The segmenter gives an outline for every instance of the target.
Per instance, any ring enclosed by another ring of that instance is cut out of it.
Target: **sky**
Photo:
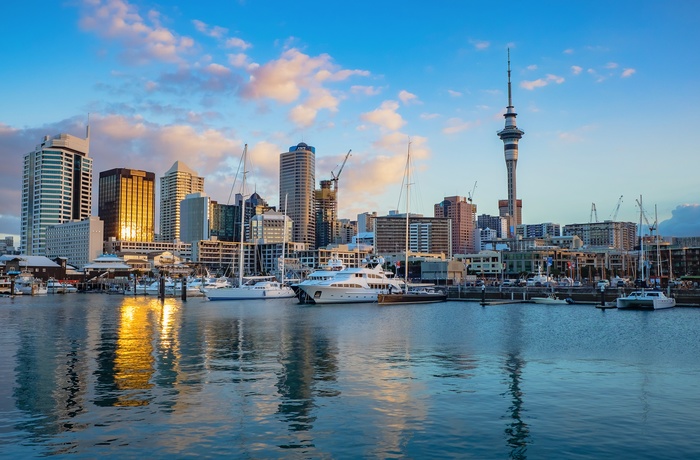
[[[95,198],[100,171],[121,167],[147,170],[161,177],[178,159],[205,177],[205,192],[220,203],[228,202],[245,143],[251,164],[246,180],[270,205],[278,205],[279,154],[302,141],[316,148],[316,183],[336,174],[348,150],[352,150],[339,178],[339,217],[354,220],[358,213],[375,211],[380,215],[405,207],[400,200],[409,140],[412,163],[410,212],[433,216],[433,206],[449,196],[471,196],[479,214],[498,215],[497,201],[508,197],[503,145],[496,133],[503,128],[507,94],[507,53],[510,48],[512,91],[518,126],[525,134],[518,145],[517,194],[523,201],[522,223],[589,223],[594,203],[598,220],[640,221],[639,196],[649,222],[657,218],[663,236],[700,236],[700,181],[695,134],[700,125],[699,54],[694,48],[700,37],[700,3],[694,0],[658,1],[419,2],[235,1],[204,2],[121,0],[26,1],[3,4],[0,85],[0,235],[19,235],[23,157],[47,136],[63,133],[84,137],[89,117]]]

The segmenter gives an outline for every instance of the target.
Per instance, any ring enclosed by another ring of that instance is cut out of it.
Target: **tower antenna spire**
[[[508,66],[507,70],[508,80],[508,107],[512,107],[512,100],[511,81],[511,77],[510,56],[510,52],[508,47]]]

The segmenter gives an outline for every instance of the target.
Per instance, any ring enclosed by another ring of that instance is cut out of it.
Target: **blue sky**
[[[253,166],[249,177],[262,197],[277,206],[279,154],[301,141],[317,147],[316,180],[329,179],[349,149],[353,150],[339,180],[340,216],[354,219],[359,211],[385,212],[398,207],[408,138],[414,162],[411,211],[432,215],[432,207],[446,196],[473,194],[479,213],[497,214],[497,199],[506,198],[506,173],[500,131],[506,104],[506,50],[511,49],[513,95],[518,125],[526,134],[520,142],[517,186],[525,223],[556,222],[562,224],[588,222],[593,202],[600,220],[609,219],[623,195],[617,220],[639,221],[635,199],[642,195],[650,220],[656,207],[665,235],[700,235],[700,200],[695,131],[700,124],[698,78],[700,55],[694,49],[699,37],[700,4],[696,1],[442,2],[350,2],[155,2],[136,0],[72,0],[64,2],[34,0],[3,5],[0,80],[0,234],[19,234],[22,157],[45,136],[66,132],[83,137],[89,112],[95,173],[115,167],[140,168],[162,175],[178,159],[206,177],[205,190],[213,199],[226,203],[244,143],[248,144]]]

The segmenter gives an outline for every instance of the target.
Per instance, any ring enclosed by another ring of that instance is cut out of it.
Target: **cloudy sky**
[[[353,149],[339,181],[340,216],[354,219],[359,212],[376,211],[382,215],[398,206],[408,138],[414,162],[411,211],[431,215],[433,205],[447,196],[472,194],[479,213],[497,214],[497,200],[507,197],[503,145],[495,133],[502,128],[507,96],[506,74],[507,48],[511,51],[513,90],[518,126],[526,132],[519,149],[518,188],[525,223],[556,222],[562,224],[588,222],[594,202],[599,220],[611,218],[622,195],[617,220],[639,221],[636,199],[642,194],[648,218],[653,220],[655,207],[665,235],[700,235],[700,199],[695,132],[700,123],[698,77],[700,54],[693,49],[700,38],[700,3],[694,0],[660,1],[422,2],[341,2],[299,1],[157,2],[138,0],[30,0],[3,4],[0,80],[0,234],[19,234],[22,157],[46,136],[64,132],[83,137],[89,113],[95,174],[114,167],[139,168],[161,175],[178,159],[205,177],[205,190],[215,201],[227,202],[244,144],[248,144],[253,165],[248,177],[260,195],[277,206],[279,154],[302,141],[316,147],[316,180],[330,179],[349,149]]]

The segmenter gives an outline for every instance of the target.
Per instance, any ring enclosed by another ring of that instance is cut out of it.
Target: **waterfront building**
[[[24,155],[21,212],[20,252],[27,255],[45,255],[46,243],[46,232],[48,227],[75,220],[90,218],[92,201],[92,158],[88,157],[90,140],[88,126],[85,139],[67,134],[60,134],[53,137],[45,136],[41,144],[37,145],[33,151]]]
[[[180,203],[189,193],[204,192],[204,178],[197,175],[198,174],[180,161],[176,161],[160,180],[160,229],[159,240],[168,242],[179,238],[180,232]]]
[[[358,229],[357,222],[346,219],[339,219],[340,228],[338,237],[336,243],[339,244],[347,244],[351,242],[354,235],[358,234]]]
[[[249,241],[259,244],[282,243],[290,241],[293,227],[293,223],[291,219],[283,213],[275,211],[270,211],[263,214],[256,215],[251,218],[249,223],[250,231],[250,237]]]
[[[279,182],[280,186],[279,201],[279,209],[290,217],[294,223],[292,241],[306,244],[308,248],[316,248],[315,209],[314,203],[315,193],[315,148],[302,142],[297,145],[290,147],[288,152],[280,153],[280,171]]]
[[[192,244],[183,242],[176,240],[171,242],[155,241],[142,242],[128,241],[120,241],[110,237],[104,244],[104,253],[117,254],[155,254],[169,252],[182,259],[187,260],[192,258]]]
[[[193,243],[200,240],[207,240],[210,236],[210,200],[208,196],[202,192],[197,192],[186,195],[184,199],[180,202],[180,227],[179,240],[188,243]]]
[[[551,223],[542,223],[540,224],[521,224],[516,227],[516,236],[524,238],[535,238],[558,237],[561,233],[561,228],[559,224]]]
[[[434,217],[440,217],[449,218],[451,222],[452,233],[451,238],[452,249],[454,253],[463,253],[474,252],[476,244],[475,231],[475,223],[476,205],[468,201],[467,198],[459,196],[452,196],[450,197],[445,197],[442,202],[434,205]]]
[[[510,57],[508,50],[508,104],[506,112],[504,115],[505,121],[505,128],[497,133],[499,137],[504,143],[504,153],[507,170],[508,190],[508,195],[505,210],[501,205],[501,201],[499,201],[499,212],[501,216],[508,218],[508,237],[515,235],[515,226],[522,224],[522,202],[517,199],[516,176],[516,171],[518,156],[518,144],[525,132],[516,127],[516,120],[517,114],[513,105],[512,99]]]
[[[605,248],[628,251],[633,250],[637,244],[637,224],[630,222],[623,222],[605,221],[603,222],[595,222],[565,225],[563,229],[563,236],[571,236],[576,235],[580,237],[585,247],[592,248]]]
[[[98,205],[98,214],[104,223],[104,239],[112,237],[124,241],[150,241],[154,240],[155,226],[155,173],[126,168],[115,168],[100,173],[99,178]]]
[[[104,231],[104,223],[98,216],[91,216],[83,220],[67,222],[62,224],[48,227],[46,235],[46,256],[52,259],[60,257],[65,258],[70,265],[78,268],[82,268],[103,253]]]
[[[411,214],[409,221],[409,252],[418,253],[444,254],[448,257],[452,256],[451,220],[447,218],[415,216]],[[405,252],[406,240],[406,215],[393,214],[388,216],[377,217],[375,221],[374,244],[375,252],[380,255]]]
[[[18,273],[16,272],[30,273],[36,278],[45,281],[50,278],[61,279],[65,279],[66,273],[66,269],[65,264],[59,264],[52,260],[44,256],[16,255],[8,255],[0,255],[0,273],[5,275],[11,272]]]

